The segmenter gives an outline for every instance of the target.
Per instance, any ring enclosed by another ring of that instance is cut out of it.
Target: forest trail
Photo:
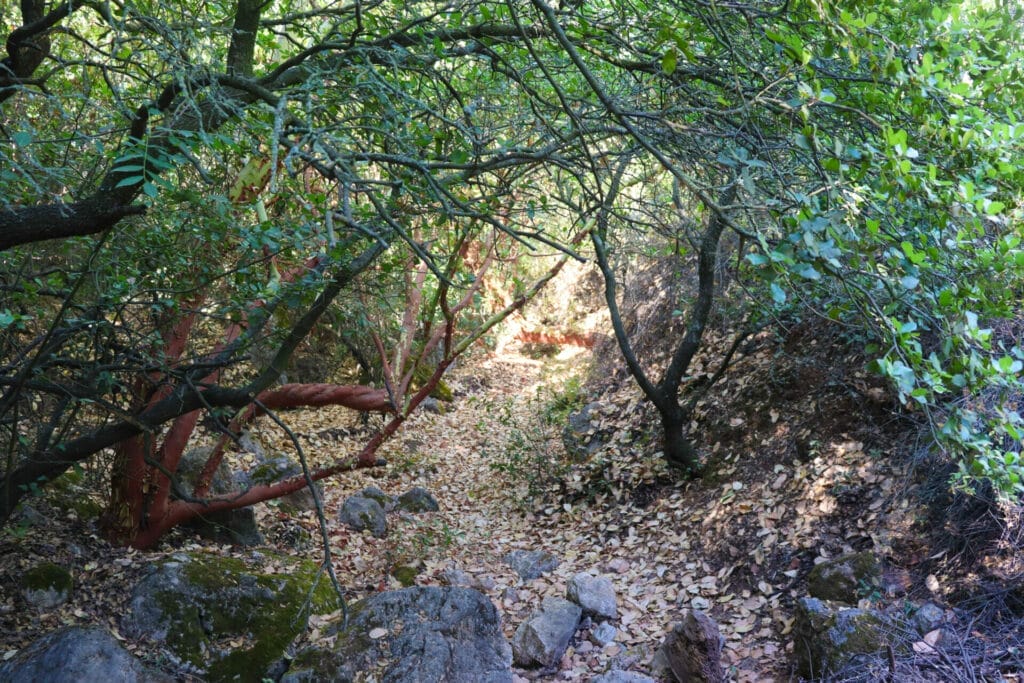
[[[713,480],[680,484],[667,475],[652,445],[637,442],[637,434],[645,429],[642,400],[630,383],[604,398],[594,422],[608,433],[606,446],[596,457],[604,462],[574,466],[534,498],[527,495],[528,459],[543,452],[563,458],[559,432],[543,426],[542,413],[569,380],[564,370],[586,366],[588,354],[566,346],[557,361],[529,360],[511,346],[500,356],[477,357],[448,378],[457,398],[444,414],[418,413],[381,452],[390,465],[383,472],[353,474],[328,489],[327,508],[333,516],[343,497],[372,483],[392,495],[422,485],[437,497],[442,510],[427,517],[402,518],[385,539],[345,533],[345,548],[336,554],[343,584],[371,590],[400,587],[389,571],[395,566],[416,565],[418,585],[445,584],[457,569],[500,608],[507,636],[548,596],[565,597],[567,582],[579,571],[611,577],[619,600],[616,641],[600,649],[588,641],[586,630],[579,631],[557,671],[537,680],[588,680],[612,667],[649,673],[654,653],[686,608],[701,609],[717,620],[726,639],[723,661],[736,681],[788,680],[794,587],[817,556],[830,557],[886,535],[867,528],[887,514],[895,478],[884,461],[866,454],[863,444],[850,438],[822,439],[816,447],[824,457],[769,466],[767,474],[728,455]],[[561,561],[557,569],[524,583],[503,560],[510,551],[547,550]],[[854,479],[872,485],[855,509],[836,500],[836,486]],[[516,477],[495,467],[500,463],[512,468]]]
[[[753,347],[716,392],[716,402],[705,406],[701,434],[715,464],[708,478],[681,483],[666,473],[650,436],[653,418],[630,381],[602,394],[590,420],[605,444],[584,463],[566,462],[561,435],[564,413],[551,425],[543,417],[581,393],[578,380],[591,363],[591,350],[568,346],[546,360],[526,357],[514,343],[498,354],[473,354],[445,378],[455,397],[440,413],[419,410],[380,451],[388,466],[358,471],[324,482],[324,504],[337,576],[350,604],[372,592],[401,588],[393,570],[411,567],[417,585],[460,583],[483,591],[499,609],[507,637],[549,596],[565,597],[568,580],[581,571],[610,577],[619,599],[616,640],[601,648],[590,642],[586,626],[578,631],[556,672],[515,671],[520,680],[585,681],[612,668],[650,673],[654,652],[687,608],[700,609],[716,620],[726,641],[722,659],[734,681],[790,680],[792,606],[814,561],[869,546],[882,555],[911,558],[917,550],[898,544],[911,514],[899,489],[903,474],[873,446],[866,447],[844,407],[829,403],[831,380],[823,374],[818,389],[808,374],[780,366],[773,346]],[[0,575],[12,580],[31,562],[50,558],[75,569],[75,590],[70,602],[43,616],[19,612],[12,597],[2,604],[0,627],[12,636],[4,646],[16,649],[62,624],[101,624],[116,634],[131,586],[157,558],[186,550],[255,558],[264,547],[320,561],[322,555],[315,512],[286,513],[274,503],[255,506],[265,545],[254,548],[220,545],[176,529],[154,553],[113,548],[100,539],[95,524],[71,511],[50,513],[48,524],[3,542]],[[312,465],[357,452],[375,428],[350,411],[328,408],[280,414],[298,437]],[[389,515],[390,532],[383,539],[350,530],[337,517],[342,501],[370,485],[395,496],[421,485],[439,501],[440,512]],[[555,569],[531,581],[523,581],[504,560],[514,550],[547,551],[560,561]],[[268,420],[260,420],[251,436],[267,456],[295,456],[290,439]],[[765,383],[764,373],[792,374],[801,391],[762,397],[773,406],[765,410],[749,387]],[[804,424],[816,414],[813,453],[794,458],[789,424]],[[229,456],[237,469],[254,464],[254,454],[240,451]],[[325,623],[315,621],[306,639],[317,640]],[[838,367],[827,353],[821,365]],[[823,420],[821,411],[844,419]],[[558,476],[544,479],[548,467]]]

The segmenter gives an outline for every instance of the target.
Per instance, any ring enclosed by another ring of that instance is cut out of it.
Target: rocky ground
[[[580,571],[610,577],[619,600],[613,640],[602,647],[589,637],[597,622],[579,631],[559,663],[548,669],[516,669],[519,679],[585,681],[612,668],[658,675],[654,652],[687,608],[705,611],[717,622],[725,639],[723,662],[732,681],[793,680],[793,628],[796,601],[807,594],[807,575],[815,565],[852,551],[869,550],[885,567],[880,580],[859,589],[859,606],[930,601],[942,605],[965,584],[929,533],[933,520],[920,495],[929,480],[905,435],[911,433],[884,390],[862,368],[861,359],[823,329],[796,325],[783,334],[766,332],[748,342],[729,377],[698,406],[700,447],[710,460],[706,478],[682,483],[665,470],[658,457],[652,416],[632,384],[598,363],[595,382],[589,350],[573,345],[511,345],[501,354],[477,354],[454,371],[449,380],[455,400],[413,418],[381,452],[388,465],[326,482],[324,495],[335,569],[349,601],[403,585],[396,576],[419,585],[465,584],[484,592],[498,608],[507,637],[549,596],[564,597],[570,580]],[[67,491],[32,502],[32,512],[0,535],[0,655],[8,659],[37,636],[62,624],[103,625],[145,660],[160,663],[144,642],[133,642],[119,631],[130,587],[153,560],[185,549],[250,558],[254,549],[212,543],[178,531],[155,553],[131,552],[104,544],[90,518],[95,500],[68,500]],[[437,512],[389,515],[389,532],[382,538],[349,529],[336,518],[345,498],[370,485],[396,496],[417,486],[426,488],[440,504]],[[331,409],[284,415],[313,461],[355,451],[376,425]],[[267,546],[320,561],[316,515],[263,504],[256,513]],[[74,583],[69,601],[48,609],[28,608],[18,588],[23,571],[45,559],[70,567]],[[528,581],[508,561],[513,551],[548,551],[558,565]],[[561,427],[569,410],[593,403],[570,443],[589,453],[575,459],[567,455]],[[291,450],[287,437],[265,422],[251,438],[263,455]],[[244,467],[258,456],[244,451],[234,454],[235,467]],[[314,620],[304,642],[320,639],[322,621]],[[697,378],[715,367],[695,367]]]

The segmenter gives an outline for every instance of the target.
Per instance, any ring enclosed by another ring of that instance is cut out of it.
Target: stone
[[[376,486],[369,486],[360,491],[357,495],[365,498],[369,498],[378,502],[386,512],[394,509],[397,500],[396,497],[386,493]]]
[[[249,475],[254,484],[267,485],[305,475],[301,464],[283,455],[265,461],[250,471]],[[276,504],[283,510],[287,512],[297,512],[315,510],[316,506],[314,494],[307,485],[301,489],[280,498],[276,499]],[[323,491],[321,486],[318,482],[314,484],[322,500]]]
[[[248,547],[256,546],[264,544],[264,539],[259,529],[254,510],[251,506],[232,510],[224,510],[199,516],[188,521],[183,526],[196,532],[202,537],[223,544],[230,544]]]
[[[63,566],[50,562],[44,562],[27,570],[22,578],[23,594],[27,602],[40,611],[47,611],[56,607],[67,601],[73,587],[73,579],[69,570]]]
[[[352,606],[347,628],[336,632],[336,640],[330,648],[311,647],[297,653],[281,683],[297,683],[331,681],[377,680],[383,683],[403,683],[410,680],[425,683],[512,683],[512,651],[502,633],[499,612],[482,593],[467,588],[430,586],[409,588],[375,594]]]
[[[607,571],[618,574],[622,574],[628,572],[631,566],[629,562],[622,558],[614,558],[607,562],[605,566]]]
[[[643,674],[635,672],[614,669],[608,672],[591,679],[591,683],[658,683],[655,679]]]
[[[185,522],[183,526],[196,532],[202,537],[219,543],[246,546],[262,545],[264,541],[257,524],[255,512],[251,506],[233,510],[226,510],[200,515]],[[182,489],[191,496],[195,485],[212,451],[212,446],[188,450],[181,458],[177,471]],[[217,495],[229,493],[241,484],[245,484],[239,488],[246,488],[250,482],[244,473],[232,473],[227,464],[222,461],[214,474],[210,487],[211,494]]]
[[[945,612],[941,607],[929,602],[920,606],[914,613],[912,619],[914,625],[919,634],[923,635],[939,628],[945,621]]]
[[[562,431],[562,439],[566,452],[577,461],[583,461],[602,448],[608,435],[597,431],[593,421],[596,412],[601,408],[601,403],[588,403],[580,409],[569,414],[568,420]]]
[[[116,639],[103,628],[74,626],[60,629],[42,636],[9,661],[0,663],[0,680],[10,683],[80,683],[90,681],[115,681],[119,683],[171,683],[171,677],[147,668],[124,649]]]
[[[437,399],[433,397],[427,397],[421,402],[420,407],[425,412],[437,415],[444,414],[445,410],[444,404],[443,404]]]
[[[798,599],[795,613],[794,634],[794,645],[799,673],[806,677],[816,679],[841,669],[858,655],[877,653],[885,647],[884,632],[894,627],[890,619],[880,612],[847,607],[839,603],[823,601],[812,597]]]
[[[548,572],[553,570],[559,566],[560,562],[554,555],[546,551],[514,550],[507,554],[503,560],[525,581],[533,580]]]
[[[146,639],[167,649],[173,658],[202,671],[202,679],[208,681],[261,680],[276,661],[282,658],[296,636],[305,631],[310,612],[325,613],[335,610],[337,599],[329,581],[320,580],[307,603],[319,567],[314,563],[266,553],[259,556],[280,568],[273,573],[264,573],[241,559],[203,554],[180,554],[158,563],[132,590],[128,611],[120,623],[124,634],[131,638]]]
[[[589,640],[601,648],[614,641],[618,633],[617,629],[612,625],[607,622],[602,622],[593,628],[590,633]]]
[[[724,683],[727,677],[721,663],[721,652],[724,642],[717,624],[704,613],[696,610],[688,610],[681,621],[667,636],[661,648],[669,668],[679,681],[689,681],[705,683]]]
[[[346,499],[339,510],[339,521],[357,531],[369,530],[372,535],[378,538],[384,537],[387,532],[387,522],[384,509],[376,500],[356,495]]]
[[[474,588],[474,580],[472,576],[465,571],[455,568],[443,570],[441,577],[445,584],[452,586],[456,586],[470,588]]]
[[[438,504],[435,498],[423,487],[415,487],[400,495],[395,504],[395,509],[406,512],[411,513],[434,512],[439,510]]]
[[[855,605],[866,592],[880,585],[881,575],[881,568],[875,554],[868,552],[860,552],[842,556],[816,565],[808,575],[808,592],[810,596],[822,600],[835,601]]]
[[[518,665],[526,668],[543,667],[551,667],[560,661],[582,617],[582,609],[577,605],[561,598],[549,597],[544,600],[540,609],[536,611],[525,621],[520,624],[514,635],[512,643],[513,661]]]
[[[567,590],[567,598],[581,607],[585,615],[601,619],[617,619],[617,603],[615,589],[610,579],[606,577],[598,577],[585,573],[578,573],[570,580]]]

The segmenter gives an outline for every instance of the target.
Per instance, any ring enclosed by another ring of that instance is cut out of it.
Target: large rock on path
[[[499,613],[487,597],[477,591],[459,587],[414,587],[374,595],[352,606],[347,628],[339,632],[332,649],[309,648],[298,653],[281,681],[287,683],[352,682],[356,680],[376,680],[382,683],[512,683],[512,651],[502,634]]]
[[[512,644],[514,660],[517,665],[525,667],[553,667],[563,656],[582,616],[582,609],[577,605],[561,598],[549,597],[544,600],[540,609],[534,613],[518,627],[514,635]]]

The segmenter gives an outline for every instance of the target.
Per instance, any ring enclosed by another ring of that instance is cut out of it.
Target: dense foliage
[[[329,402],[392,413],[389,435],[437,383],[451,362],[545,283],[559,266],[531,279],[523,255],[538,247],[574,254],[588,235],[605,277],[615,332],[631,372],[661,415],[667,460],[695,474],[700,460],[686,433],[698,383],[687,373],[727,282],[733,283],[738,340],[781,308],[821,312],[864,336],[903,403],[927,416],[941,445],[958,455],[965,474],[990,478],[1007,491],[1021,490],[1021,419],[1015,404],[1024,357],[1012,325],[1024,266],[1020,240],[1020,15],[1009,3],[629,2],[616,0],[550,5],[543,0],[336,3],[305,0],[86,3],[27,0],[2,8],[7,54],[0,71],[0,244],[4,463],[0,472],[0,517],[35,487],[106,452],[114,476],[108,527],[130,540],[146,527],[162,530],[211,505],[203,496],[221,455],[212,458],[192,498],[173,476],[203,409],[231,437],[259,411]],[[664,369],[636,356],[617,310],[616,266],[637,255],[672,253],[691,265],[692,284],[678,303],[687,331]],[[322,393],[276,387],[295,353],[312,343],[362,369],[356,384]],[[250,504],[304,485],[300,477],[286,486],[213,501],[224,508]],[[354,465],[348,460],[313,474],[318,478]],[[371,443],[358,463],[373,464]]]

